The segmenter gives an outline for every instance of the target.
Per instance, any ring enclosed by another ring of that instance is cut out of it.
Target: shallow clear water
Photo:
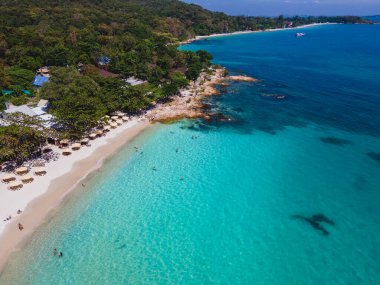
[[[39,229],[28,246],[13,258],[0,277],[0,284],[380,284],[380,163],[377,155],[380,151],[380,26],[347,26],[338,25],[304,29],[308,36],[296,40],[293,31],[251,34],[207,40],[183,47],[187,49],[207,49],[215,55],[214,61],[225,65],[234,73],[244,73],[260,79],[260,83],[234,83],[227,87],[224,94],[210,99],[211,108],[232,117],[230,122],[183,121],[175,124],[155,127],[128,146],[70,198],[56,216]],[[61,259],[52,255],[55,246],[65,254]]]

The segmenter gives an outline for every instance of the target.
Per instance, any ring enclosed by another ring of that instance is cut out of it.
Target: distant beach
[[[210,38],[219,37],[231,36],[238,35],[255,33],[266,32],[271,32],[287,30],[293,30],[302,28],[306,28],[324,25],[329,25],[338,24],[336,23],[314,23],[312,24],[304,25],[291,28],[281,28],[273,29],[257,30],[253,31],[251,30],[243,31],[239,31],[228,33],[213,34],[205,36],[197,36],[188,40],[180,42],[180,45],[188,44],[193,42],[195,41],[202,40]]]

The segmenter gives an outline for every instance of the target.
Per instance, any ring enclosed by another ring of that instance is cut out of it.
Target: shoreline
[[[92,142],[93,146],[77,152],[68,157],[62,157],[58,160],[50,163],[46,165],[47,175],[38,178],[32,183],[24,186],[23,189],[15,192],[2,189],[6,188],[5,184],[0,185],[0,194],[2,206],[0,212],[3,218],[5,212],[9,215],[8,211],[12,208],[12,220],[5,222],[1,221],[0,228],[0,273],[2,272],[9,259],[13,253],[21,250],[28,242],[33,237],[33,233],[53,214],[59,209],[65,197],[77,189],[78,185],[89,177],[103,166],[104,162],[116,154],[122,148],[127,145],[148,128],[151,124],[145,120],[142,121],[135,119],[121,126],[105,137],[100,138]],[[25,227],[21,232],[18,228],[18,223],[22,223]],[[21,214],[17,215],[13,214],[19,209],[23,210]],[[20,194],[12,196],[13,200],[7,194]]]
[[[227,80],[236,81],[234,77],[226,77],[224,68],[211,69],[207,72],[202,72],[199,78],[180,91],[178,95],[172,97],[170,102],[157,104],[138,118],[136,117],[108,133],[107,136],[93,140],[90,147],[84,147],[68,156],[60,156],[58,160],[47,163],[45,167],[47,174],[39,177],[35,176],[35,181],[30,184],[25,184],[21,190],[17,191],[7,190],[7,184],[0,183],[0,253],[0,274],[5,267],[12,254],[22,250],[32,237],[34,232],[50,217],[57,214],[65,198],[94,173],[102,167],[103,163],[114,155],[123,147],[127,145],[141,133],[155,122],[165,122],[188,118],[207,118],[202,101],[205,97],[219,94],[214,85],[220,84]],[[256,80],[241,75],[241,80]],[[17,224],[22,223],[24,229],[20,231]],[[9,216],[13,216],[10,221],[2,221]],[[53,147],[54,151],[61,152],[59,148]],[[22,210],[21,214],[17,214],[18,210]]]
[[[242,75],[227,76],[225,68],[212,68],[201,73],[198,79],[192,82],[185,88],[179,91],[178,95],[172,97],[169,102],[156,104],[153,108],[138,118],[136,117],[108,133],[108,135],[91,141],[91,147],[84,147],[67,157],[61,155],[58,160],[47,163],[45,167],[47,175],[35,178],[34,183],[26,184],[20,191],[9,191],[5,183],[0,183],[0,253],[0,273],[2,272],[12,254],[21,250],[30,240],[37,229],[50,217],[57,214],[65,198],[94,173],[103,166],[104,162],[113,156],[123,147],[127,145],[153,123],[158,122],[170,122],[182,119],[202,118],[206,120],[210,119],[214,114],[205,111],[204,99],[209,96],[214,96],[220,94],[215,85],[227,86],[229,82],[235,81],[242,82],[257,82],[257,79]],[[24,228],[21,232],[17,223],[23,224]],[[8,221],[2,220],[11,215],[12,219]],[[60,152],[61,150],[54,146],[54,150]],[[17,214],[18,209],[23,212]]]
[[[197,36],[195,37],[179,43],[180,46],[192,43],[196,41],[198,41],[210,38],[218,37],[222,37],[238,35],[248,34],[266,32],[271,32],[289,30],[293,30],[302,28],[306,28],[319,26],[326,25],[334,25],[338,23],[312,23],[314,24],[309,24],[295,27],[291,28],[279,28],[260,30],[255,30],[239,31],[228,33],[213,34],[204,36]]]
[[[169,102],[156,104],[154,108],[145,114],[146,118],[153,122],[168,123],[182,119],[195,119],[200,118],[206,120],[210,120],[215,115],[219,116],[221,120],[229,120],[219,113],[217,113],[207,110],[207,104],[204,103],[204,99],[211,96],[219,95],[220,93],[216,86],[227,86],[232,82],[248,82],[255,83],[260,80],[244,75],[227,75],[225,68],[220,67],[218,68],[211,68],[207,71],[202,72],[197,80],[190,83],[186,88],[179,91],[179,95],[172,97]]]
[[[74,152],[68,157],[60,155],[58,160],[47,163],[45,167],[47,174],[40,177],[34,177],[35,181],[30,184],[25,184],[20,191],[9,191],[6,184],[0,182],[0,253],[0,273],[2,272],[13,253],[21,251],[33,236],[34,232],[51,217],[57,213],[68,195],[77,189],[80,184],[101,168],[105,161],[110,158],[122,148],[127,145],[148,127],[157,122],[163,123],[176,121],[182,119],[189,119],[200,118],[208,120],[215,114],[205,111],[206,104],[202,101],[209,96],[220,95],[216,85],[227,86],[231,81],[244,82],[257,82],[257,79],[243,75],[227,76],[225,68],[210,68],[202,72],[196,81],[190,83],[168,102],[156,104],[153,108],[138,118],[136,117],[108,133],[107,136],[91,141],[91,147],[83,147],[79,150]],[[22,223],[24,229],[20,231],[17,224]],[[3,220],[9,216],[13,216],[10,221]],[[53,147],[54,151],[61,152],[59,148]],[[18,210],[22,211],[19,215]]]

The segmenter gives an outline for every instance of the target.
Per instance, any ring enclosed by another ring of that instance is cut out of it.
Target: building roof
[[[2,93],[5,95],[10,95],[14,93],[14,91],[12,90],[4,90],[6,89],[2,90]]]
[[[43,109],[42,107],[36,107],[31,109],[35,114],[39,116],[42,115],[46,114],[46,113]]]
[[[20,105],[22,106],[16,106],[6,110],[4,112],[8,114],[17,113],[17,112],[30,116],[35,116],[37,115],[32,109],[25,105]]]
[[[44,99],[40,99],[37,105],[38,107],[42,107],[44,108],[48,107],[49,101]]]
[[[109,57],[105,56],[101,56],[100,58],[99,56],[98,63],[101,65],[106,65],[110,63],[111,59]]]
[[[119,74],[116,74],[103,69],[99,69],[99,75],[101,75],[103,77],[110,77],[114,78],[119,77]]]
[[[136,78],[132,76],[133,77],[130,77],[124,80],[127,83],[133,86],[143,84],[147,82],[140,79]]]
[[[49,81],[49,78],[44,76],[38,75],[36,75],[34,80],[33,83],[34,86],[40,87],[45,83]]]

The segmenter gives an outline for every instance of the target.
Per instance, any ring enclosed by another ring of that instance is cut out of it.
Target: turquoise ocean
[[[206,49],[214,55],[214,62],[227,67],[232,74],[245,74],[260,79],[257,83],[233,83],[221,89],[222,95],[207,99],[210,109],[232,118],[226,122],[218,116],[209,121],[194,120],[154,126],[123,149],[89,180],[85,188],[80,188],[69,197],[57,214],[39,229],[25,249],[14,255],[0,276],[0,285],[95,284],[319,284],[380,284],[380,25],[329,25],[298,30],[306,33],[305,37],[296,39],[294,30],[259,33],[212,38],[181,47],[187,50]],[[64,253],[62,259],[52,255],[53,247]]]

